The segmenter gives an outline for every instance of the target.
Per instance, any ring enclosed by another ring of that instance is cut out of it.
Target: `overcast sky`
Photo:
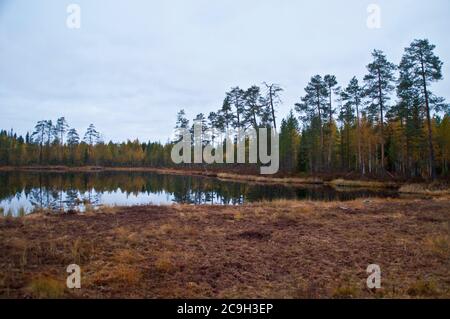
[[[35,121],[65,116],[70,125],[83,132],[92,121],[108,140],[120,141],[129,138],[166,141],[171,134],[177,111],[184,107],[190,119],[200,112],[208,113],[220,107],[226,91],[233,86],[247,87],[264,81],[278,83],[284,88],[283,104],[278,111],[278,116],[285,116],[303,94],[303,89],[313,74],[336,74],[341,85],[345,85],[354,74],[362,79],[373,48],[384,50],[392,62],[398,63],[405,47],[415,38],[427,38],[437,46],[436,52],[444,62],[444,80],[434,86],[435,93],[450,99],[450,71],[450,1],[446,0],[341,0],[282,0],[278,1],[252,0],[129,0],[125,1],[101,0],[38,0],[0,0],[0,128],[8,129],[13,128],[21,134],[33,129]],[[66,27],[67,7],[72,2],[81,6],[81,29],[70,29]],[[369,29],[366,23],[368,15],[367,8],[370,3],[380,4],[381,11],[381,29]]]

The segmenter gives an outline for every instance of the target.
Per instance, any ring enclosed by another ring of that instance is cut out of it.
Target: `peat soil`
[[[162,206],[109,207],[85,213],[57,213],[35,214],[20,218],[0,217],[0,297],[7,298],[450,298],[450,199],[444,197],[431,199],[381,199],[359,200],[344,203],[336,202],[279,201],[250,204],[242,206],[202,206],[184,205]],[[367,289],[367,266],[375,263],[381,267],[382,289]],[[81,267],[81,289],[66,288],[67,266],[75,263]]]

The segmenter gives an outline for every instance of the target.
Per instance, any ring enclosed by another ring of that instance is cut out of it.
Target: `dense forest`
[[[245,90],[238,87],[233,88],[225,94],[223,104],[218,110],[207,115],[200,113],[192,121],[202,123],[204,129],[213,128],[217,131],[240,130],[265,127],[277,130],[280,135],[280,171],[285,174],[308,173],[345,173],[350,172],[373,176],[397,176],[406,178],[421,177],[434,179],[439,176],[449,176],[450,144],[450,128],[449,105],[430,90],[432,83],[442,79],[442,63],[434,52],[435,47],[426,40],[414,40],[406,50],[398,66],[390,61],[382,51],[374,50],[363,80],[353,77],[350,82],[340,86],[335,75],[314,75],[307,85],[302,96],[286,118],[277,123],[276,110],[280,105],[283,90],[279,85],[264,83],[262,87],[253,86]],[[13,131],[0,131],[0,165],[7,166],[42,165],[60,165],[79,166],[83,165],[173,167],[170,155],[173,144],[181,138],[176,135],[171,143],[131,141],[116,143],[102,141],[94,125],[90,125],[82,138],[75,129],[69,127],[65,118],[61,117],[54,123],[50,120],[39,121],[32,132],[20,137]],[[176,129],[193,129],[182,109],[177,116]],[[222,142],[211,136],[203,141],[204,145],[219,146]]]

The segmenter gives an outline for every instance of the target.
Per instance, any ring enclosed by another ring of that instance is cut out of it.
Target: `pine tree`
[[[79,144],[80,140],[79,136],[76,130],[76,129],[73,128],[69,130],[67,134],[67,144],[70,146],[75,146]]]
[[[45,137],[47,125],[47,121],[43,120],[39,121],[38,121],[36,125],[32,134],[31,138],[33,142],[38,144],[39,146],[39,163],[42,164],[43,158],[43,145],[45,142]]]
[[[63,155],[64,139],[64,135],[67,131],[69,127],[64,117],[61,117],[57,119],[57,122],[55,128],[55,132],[58,138],[59,144],[60,144],[59,153],[59,160],[62,161]]]
[[[201,134],[200,139],[201,137],[201,142],[204,146],[210,143],[209,137],[206,134],[206,132],[208,128],[207,124],[207,120],[204,115],[203,113],[198,113],[200,114],[197,114],[193,121],[194,125],[193,123],[191,130],[191,134],[194,135],[194,129],[195,125],[200,125],[201,127]]]
[[[183,138],[183,132],[184,130],[188,130],[189,126],[189,121],[186,117],[186,115],[184,109],[181,109],[177,114],[177,116],[175,128],[175,138],[174,142],[176,143],[182,140]]]
[[[243,121],[244,127],[251,126],[256,130],[259,126],[259,118],[263,116],[263,104],[261,101],[260,88],[257,86],[251,86],[244,94],[244,106],[245,104],[244,113],[244,119]]]
[[[296,103],[296,111],[299,112],[303,120],[310,123],[310,127],[313,128],[318,126],[320,133],[319,161],[318,166],[319,170],[322,169],[324,149],[324,141],[323,122],[326,117],[328,98],[328,93],[326,85],[320,75],[317,75],[312,77],[310,81],[305,89],[306,95],[301,98],[301,103]],[[314,120],[318,123],[315,125]]]
[[[327,127],[328,135],[328,145],[327,164],[327,168],[330,169],[331,165],[332,156],[332,152],[334,144],[333,125],[334,125],[333,120],[333,116],[335,112],[333,105],[333,93],[339,92],[339,88],[336,87],[338,83],[334,75],[324,75],[324,83],[327,89],[328,97],[329,98],[327,110],[328,116],[328,129]]]
[[[429,156],[429,173],[432,180],[436,179],[436,167],[431,122],[431,111],[433,107],[437,110],[442,106],[443,99],[435,97],[429,89],[431,83],[442,79],[442,74],[441,70],[443,64],[440,60],[434,53],[435,45],[430,44],[428,40],[414,40],[409,47],[405,49],[405,53],[403,59],[404,68],[410,68],[411,72],[411,79],[414,87],[420,88],[421,104],[424,105],[425,109],[427,125]]]
[[[389,107],[388,103],[390,99],[390,94],[395,88],[393,84],[395,80],[394,72],[396,67],[393,63],[389,62],[383,52],[379,50],[374,50],[372,54],[373,60],[370,64],[367,65],[368,74],[364,78],[366,89],[366,95],[370,100],[367,110],[372,119],[378,119],[380,129],[381,161],[381,168],[384,169],[385,150],[384,133],[384,114],[389,111]]]
[[[343,139],[345,135],[345,143],[342,147],[342,150],[345,151],[343,158],[345,158],[347,163],[347,168],[350,169],[351,167],[351,140],[350,142],[352,126],[355,118],[354,112],[355,114],[354,103],[348,99],[346,102],[342,104],[339,116],[339,120],[343,123],[341,131],[342,137]]]
[[[239,129],[243,128],[242,120],[244,111],[244,96],[245,92],[241,89],[238,87],[234,87],[226,95],[230,103],[234,108],[236,113],[234,127],[235,129]]]
[[[59,117],[61,118],[58,118],[55,128],[56,133],[57,131],[59,141],[62,147],[64,144],[64,135],[67,131],[69,127],[64,117]]]
[[[265,98],[266,102],[267,100],[268,108],[268,112],[271,116],[271,120],[273,124],[273,128],[276,130],[277,129],[275,111],[276,106],[278,106],[281,102],[280,93],[284,91],[283,90],[279,85],[275,84],[267,84],[266,82],[262,83],[266,86],[267,90]]]
[[[233,113],[231,104],[229,96],[226,96],[223,102],[222,108],[220,109],[218,113],[221,118],[221,122],[223,122],[223,127],[227,132],[229,129],[231,125],[232,127],[232,125],[235,120],[235,116]]]
[[[87,163],[91,161],[92,160],[96,160],[95,156],[95,151],[94,144],[98,143],[100,138],[100,134],[96,129],[94,125],[95,124],[90,124],[85,134],[83,139],[85,143],[89,146],[85,149],[85,153],[84,160]],[[96,162],[98,165],[97,160]]]
[[[90,124],[85,134],[83,139],[88,145],[92,146],[96,143],[97,143],[100,137],[100,135],[98,131],[96,129],[94,125],[95,124]]]
[[[46,142],[47,147],[49,147],[52,142],[57,136],[56,137],[55,127],[53,124],[52,120],[47,120],[49,121],[45,121],[46,140]]]
[[[214,144],[216,136],[215,134],[217,129],[218,130],[222,132],[224,128],[223,118],[215,112],[210,112],[208,116],[208,126],[210,129],[210,134],[211,142]]]
[[[398,121],[400,124],[400,128],[403,132],[404,147],[402,164],[404,173],[415,175],[417,172],[412,172],[411,168],[413,164],[413,153],[414,155],[418,139],[420,139],[422,134],[421,125],[422,127],[422,119],[418,108],[420,103],[420,91],[414,86],[414,82],[412,77],[411,66],[406,58],[404,56],[399,65],[399,76],[397,90],[398,102],[392,107],[391,112],[392,121]]]
[[[80,138],[76,130],[76,129],[73,128],[69,130],[67,134],[67,144],[69,148],[71,160],[71,164],[75,164],[76,151],[78,144],[79,146]]]
[[[354,76],[350,81],[347,87],[341,92],[341,96],[343,104],[343,109],[340,116],[345,122],[352,121],[354,117],[354,113],[356,109],[356,119],[358,151],[358,168],[361,170],[362,174],[365,174],[365,166],[362,158],[361,141],[361,130],[360,109],[362,101],[363,95],[363,89],[359,85],[358,79]]]

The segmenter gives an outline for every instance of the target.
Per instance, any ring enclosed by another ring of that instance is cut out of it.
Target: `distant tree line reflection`
[[[103,201],[102,194],[120,191],[128,195],[170,194],[171,201],[175,203],[202,204],[230,204],[237,205],[255,201],[280,199],[345,200],[365,196],[388,196],[388,193],[365,191],[338,192],[331,188],[321,186],[300,188],[271,185],[263,185],[221,181],[211,178],[187,176],[177,176],[135,172],[67,173],[25,172],[1,172],[0,177],[0,201],[7,201],[15,198],[20,199],[23,195],[35,208],[48,208],[56,210],[75,209],[89,205],[96,206],[109,203]]]

